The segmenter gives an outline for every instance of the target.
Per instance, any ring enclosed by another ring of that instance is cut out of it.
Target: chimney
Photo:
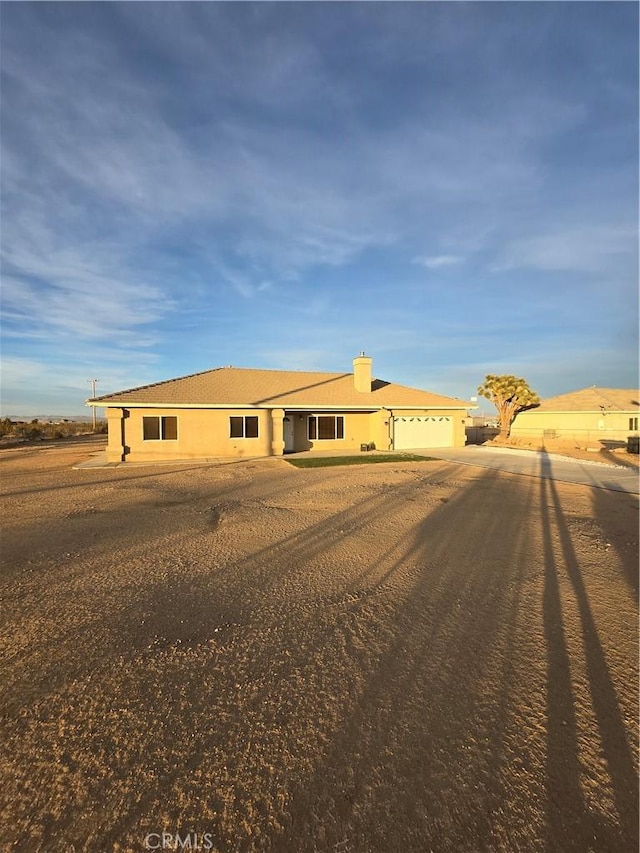
[[[360,355],[353,360],[354,374],[354,385],[356,390],[360,392],[367,393],[371,393],[372,371],[372,358],[366,356],[363,350]]]

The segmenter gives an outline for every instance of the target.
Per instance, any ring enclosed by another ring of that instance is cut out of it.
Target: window
[[[158,440],[177,440],[177,416],[148,416],[143,418],[143,441]]]
[[[632,431],[638,431],[638,417],[630,417],[629,420],[629,430]]]
[[[308,438],[311,440],[331,440],[344,438],[344,416],[309,416],[308,421]]]
[[[230,416],[230,438],[259,438],[258,420],[258,416]]]

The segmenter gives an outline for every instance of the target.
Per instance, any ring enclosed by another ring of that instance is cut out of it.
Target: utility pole
[[[96,408],[94,405],[92,408],[92,425],[93,433],[95,433],[97,428],[96,419]],[[91,379],[87,381],[92,384],[92,398],[95,398],[96,394],[96,386],[99,380],[97,379]]]

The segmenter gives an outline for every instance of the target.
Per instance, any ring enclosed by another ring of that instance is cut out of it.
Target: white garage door
[[[442,416],[416,417],[394,417],[394,446],[396,450],[417,448],[440,447],[448,447],[453,445],[453,422],[451,417]]]

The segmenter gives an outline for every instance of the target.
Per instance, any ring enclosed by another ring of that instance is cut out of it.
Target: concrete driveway
[[[544,452],[471,445],[463,448],[440,448],[415,450],[414,453],[424,453],[436,458],[470,465],[565,482],[636,494],[640,493],[639,470],[621,466],[611,465],[588,460],[577,460],[559,455]]]

